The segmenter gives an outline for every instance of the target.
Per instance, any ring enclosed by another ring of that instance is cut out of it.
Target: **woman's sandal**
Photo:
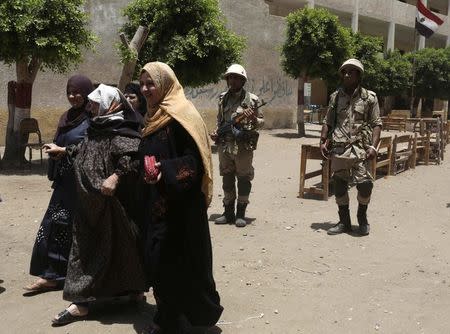
[[[69,310],[65,308],[65,310],[59,313],[56,318],[52,319],[52,326],[61,326],[78,321],[84,320],[87,319],[89,313],[85,315],[75,315],[71,314]]]
[[[37,282],[36,282],[22,288],[28,293],[41,293],[51,291],[59,290],[61,289],[58,284],[53,285],[49,285],[45,283]]]

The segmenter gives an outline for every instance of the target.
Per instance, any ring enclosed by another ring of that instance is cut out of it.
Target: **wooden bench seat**
[[[395,135],[392,144],[391,172],[392,175],[395,175],[410,168],[413,150],[413,137],[408,134],[406,135]]]
[[[392,146],[392,137],[381,137],[377,149],[377,157],[371,161],[371,172],[375,180],[376,178],[378,168],[386,168],[386,175],[390,175],[391,173]]]
[[[299,198],[304,198],[305,193],[313,194],[322,196],[323,200],[328,200],[329,194],[330,170],[330,161],[323,158],[320,151],[320,147],[311,145],[302,145],[301,149],[300,166]],[[321,167],[317,170],[306,172],[307,168],[307,160],[321,160]],[[317,176],[321,176],[321,181],[318,185],[314,185],[310,187],[305,187],[305,181],[312,178]]]

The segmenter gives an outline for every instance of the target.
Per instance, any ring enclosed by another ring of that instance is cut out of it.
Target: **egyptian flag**
[[[416,16],[415,27],[419,34],[428,38],[437,30],[439,26],[443,24],[443,20],[430,11],[422,2],[422,0],[417,0],[417,12]]]

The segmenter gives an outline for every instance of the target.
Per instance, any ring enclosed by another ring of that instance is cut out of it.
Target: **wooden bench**
[[[411,118],[411,111],[407,109],[404,110],[391,110],[391,112],[389,114],[390,117]]]
[[[320,151],[320,147],[311,145],[302,145],[301,149],[300,166],[299,198],[304,198],[305,193],[313,194],[322,196],[323,200],[328,200],[329,194],[330,170],[330,161],[323,158]],[[307,161],[309,160],[320,160],[322,161],[320,169],[306,173]],[[317,186],[305,187],[305,181],[309,179],[317,176],[321,176],[321,183]]]
[[[444,151],[442,121],[440,117],[435,118],[423,118],[422,121],[424,125],[424,131],[429,132],[430,136],[429,142],[430,140],[429,161],[434,162],[439,165],[441,161],[444,157],[443,155]]]
[[[383,130],[389,131],[392,130],[397,131],[401,131],[405,132],[406,130],[406,117],[398,117],[385,116],[381,117],[383,124]]]
[[[410,168],[413,150],[413,137],[410,135],[395,135],[392,145],[391,171],[391,175],[395,175]]]
[[[426,165],[429,165],[430,147],[430,133],[427,131],[423,136],[417,133],[418,132],[414,133],[413,145],[413,149],[411,161],[411,168],[414,169],[418,162],[422,162]]]
[[[376,158],[371,161],[371,171],[375,180],[376,178],[376,173],[379,168],[386,168],[386,174],[387,176],[391,174],[391,170],[392,148],[392,137],[381,137],[377,149],[378,153]]]

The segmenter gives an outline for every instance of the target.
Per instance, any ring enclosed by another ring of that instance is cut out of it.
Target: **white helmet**
[[[340,73],[344,68],[349,67],[353,67],[360,71],[361,76],[364,72],[364,67],[362,63],[357,59],[352,58],[347,60],[340,66],[339,71]]]
[[[224,75],[224,79],[226,79],[229,74],[236,74],[243,77],[246,81],[247,79],[247,75],[245,70],[244,67],[238,64],[231,64],[233,65],[229,66],[225,74]]]

